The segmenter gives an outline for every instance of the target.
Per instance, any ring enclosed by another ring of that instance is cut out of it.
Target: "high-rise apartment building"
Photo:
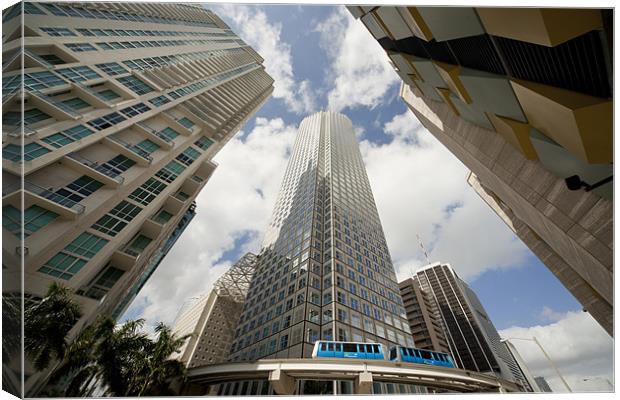
[[[412,346],[413,342],[381,224],[351,121],[343,115],[335,112],[319,112],[306,118],[301,122],[291,158],[288,164],[281,188],[237,329],[230,357],[232,361],[251,360],[263,358],[290,358],[311,357],[314,341],[323,340],[382,342],[386,345],[400,344]]]
[[[419,282],[420,288],[430,295],[432,306],[439,311],[444,332],[452,355],[458,367],[475,371],[492,373],[502,378],[521,384],[527,392],[531,390],[527,381],[523,376],[515,360],[501,341],[498,333],[477,296],[471,289],[456,273],[449,264],[436,263],[420,268],[416,273],[415,279]]]
[[[189,368],[225,362],[228,357],[234,334],[256,266],[257,256],[248,252],[214,283],[213,288],[208,294],[201,297],[191,306],[180,314],[175,321],[173,331],[178,336],[191,335],[180,350],[177,358]]]
[[[265,101],[273,90],[273,80],[264,70],[262,58],[239,38],[220,18],[200,5],[133,2],[42,3],[19,3],[3,12],[3,151],[3,293],[7,296],[41,297],[53,281],[74,289],[84,315],[72,332],[102,313],[110,313],[143,276],[151,258],[169,238],[217,166],[210,160]]]
[[[444,333],[445,329],[437,306],[430,293],[421,288],[418,279],[414,277],[405,280],[399,283],[400,293],[402,297],[407,317],[415,345],[418,348],[447,353],[451,352]]]
[[[351,13],[363,23],[385,51],[403,82],[400,95],[422,124],[475,174],[483,187],[507,213],[519,236],[611,336],[613,324],[613,214],[612,192],[613,160],[612,96],[613,22],[612,10],[582,9],[350,6]]]
[[[540,389],[541,392],[553,392],[548,384],[548,383],[544,377],[540,376],[538,377],[534,377],[535,381]]]

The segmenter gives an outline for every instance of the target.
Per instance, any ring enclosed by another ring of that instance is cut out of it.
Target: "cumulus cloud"
[[[463,164],[432,136],[419,122],[410,111],[395,116],[384,125],[384,132],[393,139],[387,144],[376,144],[367,140],[361,141],[361,149],[393,261],[401,280],[426,263],[415,236],[420,235],[432,261],[450,262],[463,279],[470,280],[487,270],[520,266],[527,256],[528,250],[498,217],[468,185],[466,179],[469,172]]]
[[[391,87],[399,81],[398,76],[389,63],[388,58],[384,51],[360,21],[355,20],[349,12],[343,7],[339,7],[324,21],[317,23],[314,30],[320,34],[320,45],[327,54],[331,65],[327,75],[330,87],[327,97],[329,108],[336,111],[362,106],[373,108],[379,105]]]
[[[197,215],[139,294],[126,315],[138,315],[146,320],[146,325],[152,326],[159,321],[170,323],[174,320],[180,307],[187,299],[209,291],[215,281],[227,270],[231,263],[220,259],[225,253],[239,248],[242,254],[247,251],[258,252],[277,195],[296,133],[296,128],[286,124],[279,118],[271,119],[257,118],[254,128],[243,141],[239,139],[242,134],[230,140],[214,159],[219,165],[211,178],[197,198]]]
[[[504,338],[536,338],[555,363],[572,390],[576,392],[591,391],[610,391],[610,385],[608,381],[613,382],[613,340],[588,313],[581,311],[574,311],[563,313],[559,313],[545,306],[540,314],[551,315],[558,320],[550,324],[530,327],[513,327],[500,331],[500,335]],[[531,341],[511,340],[534,376],[544,376],[553,391],[562,392],[567,391],[557,374],[536,344]]]
[[[291,46],[281,38],[282,24],[270,21],[265,12],[258,6],[252,6],[233,4],[211,6],[218,15],[227,21],[232,21],[232,27],[235,33],[263,57],[266,71],[274,80],[274,88],[273,97],[284,101],[291,111],[300,114],[305,114],[316,110],[316,102],[315,95],[308,80],[297,81],[294,75],[291,50]]]

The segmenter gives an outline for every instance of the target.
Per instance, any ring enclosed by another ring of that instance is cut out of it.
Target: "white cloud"
[[[257,117],[256,125],[243,142],[235,136],[216,156],[215,160],[219,165],[211,178],[197,198],[197,215],[142,290],[128,311],[129,315],[139,314],[151,326],[159,321],[172,323],[179,309],[186,299],[209,291],[214,281],[229,268],[230,262],[217,262],[225,252],[235,248],[235,240],[249,236],[248,243],[240,250],[257,252],[270,216],[296,134],[296,127],[286,125],[278,118],[269,120]]]
[[[310,113],[316,109],[315,95],[308,80],[299,81],[295,80],[292,61],[291,46],[281,38],[282,24],[271,22],[264,11],[257,6],[252,6],[233,4],[226,4],[212,7],[219,16],[234,23],[233,31],[263,57],[266,71],[274,80],[274,88],[273,97],[284,101],[292,112],[299,114]]]
[[[613,340],[587,312],[575,311],[564,313],[557,313],[548,307],[544,307],[542,313],[551,315],[558,320],[548,325],[525,328],[521,327],[513,327],[500,331],[500,335],[504,338],[531,338],[536,337],[555,364],[573,391],[577,392],[590,391],[609,391],[610,387],[608,381],[613,381]],[[544,376],[553,391],[565,392],[566,388],[537,345],[533,341],[511,340],[534,376]]]
[[[348,107],[353,108],[360,106],[372,108],[378,106],[391,87],[399,81],[398,76],[389,63],[388,58],[384,51],[360,21],[355,20],[344,7],[338,7],[326,20],[317,24],[314,30],[320,33],[320,45],[326,52],[331,65],[327,72],[330,90],[327,96],[329,109],[340,111]]]
[[[529,252],[526,248],[466,182],[468,171],[465,166],[430,134],[417,120],[413,114],[408,111],[395,117],[384,125],[384,132],[392,137],[391,143],[377,145],[365,140],[360,145],[392,258],[400,278],[406,278],[412,271],[426,263],[415,236],[419,234],[430,256],[430,262],[439,261],[450,263],[463,279],[470,280],[487,270],[520,266]]]

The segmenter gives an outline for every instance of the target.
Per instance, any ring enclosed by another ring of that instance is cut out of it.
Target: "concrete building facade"
[[[444,333],[445,331],[439,310],[430,293],[422,289],[417,278],[413,277],[405,280],[399,283],[400,293],[402,297],[413,339],[416,347],[423,349],[447,353],[451,353],[449,346]]]
[[[225,362],[228,357],[234,334],[256,266],[257,256],[248,252],[214,283],[213,288],[208,294],[201,297],[190,307],[179,315],[175,322],[173,330],[177,336],[191,335],[180,350],[177,359],[185,364],[187,368],[191,368]]]
[[[220,18],[200,5],[152,3],[25,3],[17,4],[3,13],[3,278],[5,296],[43,296],[52,282],[59,282],[75,291],[84,315],[72,332],[102,313],[111,313],[143,277],[153,255],[165,244],[217,166],[210,160],[267,99],[273,89],[273,80],[264,70],[262,58],[239,38]]]
[[[466,283],[460,278],[449,264],[435,263],[421,268],[416,272],[416,279],[423,290],[430,294],[430,298],[433,303],[433,307],[439,310],[444,331],[453,359],[459,368],[493,374],[499,377],[518,383],[527,391],[532,391],[514,359],[500,340],[499,335],[493,324],[477,296]]]
[[[613,19],[611,10],[581,9],[350,6],[351,13],[363,23],[384,49],[402,80],[401,97],[423,125],[475,174],[483,187],[507,213],[518,234],[607,332],[613,335],[613,201],[612,54]]]
[[[540,389],[541,392],[546,392],[550,393],[553,392],[548,384],[548,383],[544,377],[540,376],[538,377],[534,377],[535,381]]]
[[[305,118],[301,123],[270,223],[231,351],[230,361],[239,361],[266,358],[310,358],[315,340],[379,342],[389,346],[397,344],[412,346],[413,342],[384,235],[351,121],[343,115],[335,112],[319,112]]]

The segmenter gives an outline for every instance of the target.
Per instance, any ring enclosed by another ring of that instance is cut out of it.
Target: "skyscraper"
[[[435,263],[419,269],[416,274],[416,279],[423,290],[431,295],[434,308],[439,310],[444,331],[453,357],[458,367],[475,371],[492,373],[505,379],[519,383],[527,390],[531,390],[527,381],[523,376],[515,360],[500,339],[499,335],[476,294],[471,289],[456,273],[449,264]]]
[[[548,384],[548,383],[544,377],[540,376],[538,377],[534,377],[535,381],[540,389],[541,392],[553,392]]]
[[[385,51],[402,80],[401,97],[423,125],[476,175],[479,183],[505,213],[518,235],[609,334],[613,335],[613,89],[613,9],[442,7],[350,6],[349,11],[362,22]]]
[[[228,356],[234,333],[256,265],[257,256],[248,252],[215,282],[211,291],[197,300],[195,304],[182,312],[175,320],[173,331],[179,337],[189,334],[193,335],[186,340],[178,355],[178,359],[189,368],[218,363],[225,362]]]
[[[418,348],[447,353],[451,353],[446,337],[442,319],[437,306],[430,293],[424,290],[420,286],[419,279],[413,277],[398,283],[415,345]]]
[[[264,358],[289,358],[310,357],[314,342],[319,339],[327,340],[380,342],[389,345],[399,344],[412,346],[413,342],[381,224],[351,121],[343,115],[335,112],[319,112],[305,118],[301,123],[294,147],[258,260],[256,269],[235,336],[230,359],[236,361]]]
[[[273,81],[262,66],[263,59],[240,39],[220,18],[200,5],[153,3],[25,3],[19,3],[3,13],[3,277],[5,297],[42,297],[52,282],[59,282],[75,291],[84,315],[72,332],[102,313],[111,313],[132,287],[145,278],[151,256],[165,244],[217,166],[210,160],[265,101],[273,90]]]

